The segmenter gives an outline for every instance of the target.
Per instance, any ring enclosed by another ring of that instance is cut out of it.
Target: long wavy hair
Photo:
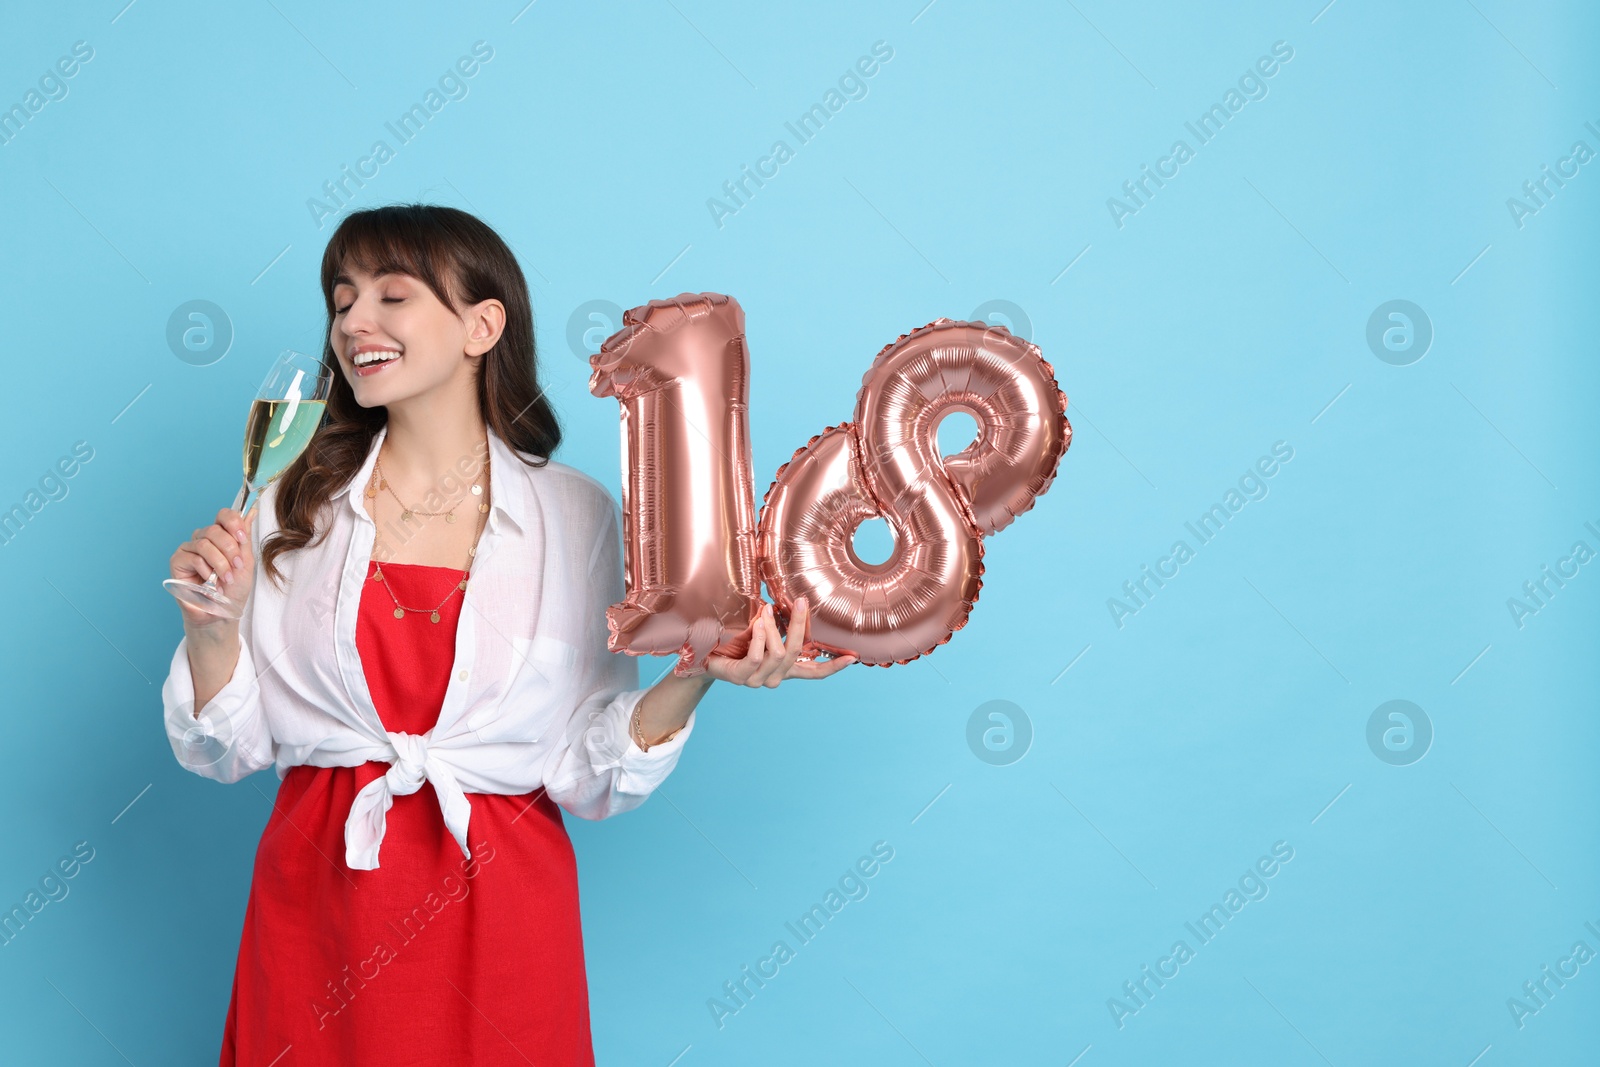
[[[315,544],[328,532],[316,525],[333,493],[346,485],[364,463],[377,432],[387,423],[387,409],[360,407],[331,346],[335,277],[351,267],[370,273],[389,271],[407,274],[425,283],[441,302],[455,310],[493,297],[505,305],[506,319],[502,335],[480,360],[476,392],[482,419],[528,466],[543,467],[562,440],[559,423],[538,382],[532,311],[525,278],[511,250],[494,230],[473,215],[450,207],[417,203],[385,206],[349,214],[330,237],[321,263],[321,283],[328,317],[322,359],[332,372],[332,387],[324,419],[303,453],[279,476],[276,503],[277,530],[262,545],[262,563],[275,583],[281,585],[282,574],[275,562],[285,552]]]

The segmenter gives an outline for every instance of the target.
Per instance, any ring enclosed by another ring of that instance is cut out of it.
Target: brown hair
[[[369,273],[389,271],[407,274],[423,282],[447,306],[456,309],[491,298],[501,300],[507,314],[503,334],[482,359],[476,386],[480,412],[486,424],[512,449],[541,459],[522,458],[528,466],[542,467],[562,440],[558,421],[538,384],[532,312],[525,278],[511,250],[493,229],[474,216],[450,207],[417,203],[385,206],[348,214],[330,238],[321,263],[321,282],[328,318],[322,360],[334,372],[324,420],[301,455],[280,475],[276,500],[277,531],[262,544],[262,564],[275,582],[282,584],[276,560],[283,553],[313,544],[327,533],[316,529],[316,520],[334,492],[346,485],[364,462],[376,433],[387,423],[386,408],[359,406],[331,345],[334,279],[350,265]]]

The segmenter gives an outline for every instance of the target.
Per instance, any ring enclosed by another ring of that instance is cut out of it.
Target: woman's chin
[[[356,403],[363,408],[371,408],[386,407],[397,398],[393,389],[357,384],[351,389]]]

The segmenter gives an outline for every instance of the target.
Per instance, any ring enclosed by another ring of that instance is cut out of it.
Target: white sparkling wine
[[[327,404],[324,400],[257,400],[252,404],[245,434],[243,460],[245,480],[253,488],[259,489],[280,475],[302,452],[320,424]]]

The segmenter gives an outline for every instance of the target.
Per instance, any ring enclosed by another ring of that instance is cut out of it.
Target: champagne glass
[[[243,458],[243,482],[232,508],[246,515],[258,495],[300,455],[321,423],[332,381],[332,370],[318,359],[286,348],[280,353],[252,403],[245,431]],[[165,579],[163,585],[173,596],[206,613],[237,620],[243,613],[244,605],[227,597],[214,574],[203,584],[176,578]]]

